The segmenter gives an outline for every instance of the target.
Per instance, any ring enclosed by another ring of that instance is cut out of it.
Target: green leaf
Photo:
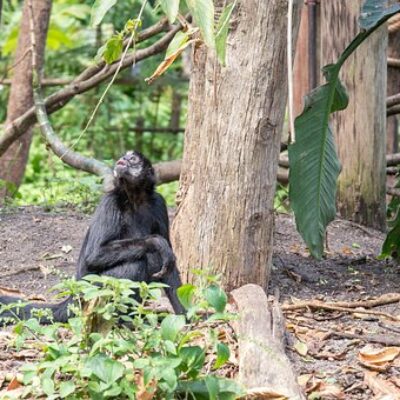
[[[188,284],[187,284],[180,286],[177,290],[177,295],[180,302],[186,310],[193,306],[193,300],[196,288],[194,285]]]
[[[236,0],[232,3],[227,5],[223,10],[219,19],[217,26],[215,38],[216,50],[217,56],[221,64],[224,66],[226,65],[226,44],[228,33],[229,27],[229,23],[232,12],[236,4]]]
[[[179,10],[179,6],[180,0],[160,0],[159,2],[164,12],[167,16],[170,23],[174,23],[177,17]]]
[[[219,387],[218,380],[216,377],[209,375],[205,377],[205,381],[209,396],[209,399],[212,400],[216,400],[220,397],[218,396],[219,392]]]
[[[165,368],[162,373],[161,376],[165,382],[168,386],[169,390],[171,391],[175,390],[175,389],[177,385],[178,377],[176,372],[175,369],[171,368]]]
[[[400,257],[400,208],[397,212],[396,218],[394,220],[391,224],[391,229],[388,234],[383,244],[381,253],[380,258],[392,257],[398,260]]]
[[[361,9],[361,13],[359,19],[359,26],[363,29],[367,30],[374,27],[378,22],[387,17],[387,19],[394,14],[400,11],[400,4],[396,4],[389,6],[387,1],[377,0],[366,0],[363,5]]]
[[[117,0],[95,0],[95,2],[92,7],[91,20],[91,24],[94,26],[98,25],[103,19],[105,15],[117,2]]]
[[[106,390],[104,393],[104,397],[114,398],[118,398],[121,393],[122,389],[118,384],[113,384],[110,389]]]
[[[203,38],[208,47],[215,48],[214,27],[214,9],[213,0],[186,0],[186,3],[195,22],[199,28],[202,34]]]
[[[121,35],[115,35],[109,39],[106,43],[105,48],[103,53],[103,57],[107,64],[110,64],[114,62],[119,59],[122,53],[123,47],[123,39]]]
[[[161,326],[161,335],[164,340],[167,340],[174,341],[179,333],[185,325],[185,320],[184,316],[180,315],[169,315],[162,321]]]
[[[305,100],[306,105],[302,114],[295,119],[296,142],[289,147],[290,175],[289,197],[296,219],[297,229],[307,244],[312,255],[318,259],[322,257],[326,226],[335,218],[336,212],[335,202],[336,190],[336,181],[340,171],[340,166],[335,147],[332,132],[328,124],[328,119],[332,106],[335,89],[335,82],[321,86],[311,93]]]
[[[205,379],[198,380],[192,381],[180,381],[178,384],[177,392],[184,395],[188,393],[193,394],[195,399],[200,400],[210,400],[210,390],[209,392],[210,384],[213,385],[212,391],[218,383],[218,394],[217,398],[221,400],[233,400],[239,398],[245,394],[244,388],[232,380],[223,378],[214,377],[216,382],[209,383],[211,382],[206,383]]]
[[[201,347],[197,346],[188,346],[186,347],[182,347],[179,352],[179,355],[182,361],[181,369],[191,378],[195,378],[200,372],[204,364],[205,358],[205,352]]]
[[[165,58],[169,57],[173,54],[181,49],[189,39],[189,36],[187,32],[185,32],[179,31],[174,37],[172,41],[170,43],[166,51],[166,55]]]
[[[228,361],[230,356],[230,352],[229,347],[222,343],[218,343],[217,346],[217,358],[214,364],[213,368],[216,369],[220,368],[223,365]]]
[[[227,303],[227,296],[225,292],[219,287],[215,285],[214,285],[207,287],[204,292],[204,296],[208,303],[218,312],[222,313],[224,310]]]
[[[89,369],[95,376],[107,384],[112,384],[117,380],[122,377],[125,367],[119,362],[110,358],[103,354],[99,354],[89,359],[88,359],[85,365],[85,368]]]
[[[43,392],[48,396],[51,396],[54,392],[55,389],[53,379],[46,377],[45,377],[41,379],[41,384]]]
[[[296,142],[289,146],[289,159],[290,165],[289,184],[289,195],[292,207],[295,215],[297,228],[309,248],[312,255],[318,259],[322,257],[325,234],[327,225],[334,219],[336,212],[335,200],[336,192],[336,181],[340,170],[340,166],[336,151],[332,132],[329,126],[329,117],[330,113],[346,108],[348,101],[347,94],[339,79],[340,68],[346,60],[360,44],[392,15],[400,11],[400,5],[389,8],[381,8],[381,1],[367,0],[364,5],[363,12],[365,12],[365,7],[375,6],[380,7],[381,12],[363,16],[359,22],[370,28],[358,34],[342,53],[336,64],[326,65],[323,70],[327,83],[316,88],[306,96],[304,109],[301,115],[296,118],[295,122]]]
[[[61,398],[66,398],[66,397],[74,392],[76,387],[74,383],[71,381],[65,381],[60,383],[60,394]]]

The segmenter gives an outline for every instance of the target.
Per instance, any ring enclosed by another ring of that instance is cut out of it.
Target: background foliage
[[[51,116],[52,125],[63,141],[84,154],[112,162],[128,149],[134,148],[142,151],[155,162],[180,158],[182,154],[183,133],[164,133],[136,132],[133,128],[139,125],[149,128],[170,127],[173,92],[181,98],[180,128],[185,126],[188,81],[182,69],[182,60],[177,60],[163,77],[150,86],[143,80],[150,75],[162,60],[163,55],[153,57],[138,64],[120,74],[118,82],[112,86],[85,135],[81,135],[87,121],[105,88],[105,84],[87,93],[78,96],[66,106]],[[92,0],[54,0],[46,48],[45,77],[70,80],[93,62],[101,45],[115,33],[123,29],[127,19],[136,17],[142,3],[137,0],[118,2],[105,16],[100,25],[94,27],[91,23]],[[88,211],[98,199],[100,186],[97,178],[65,166],[45,145],[36,131],[24,180],[13,202],[17,205],[24,204],[55,205],[78,204]],[[0,79],[12,76],[13,56],[16,47],[21,16],[22,2],[17,0],[4,1],[0,35]],[[143,15],[143,28],[159,20],[162,10],[153,7],[155,2],[148,2]],[[0,125],[5,121],[9,85],[0,85]],[[177,182],[159,187],[169,204],[173,205]],[[55,91],[58,87],[48,86],[45,95]]]

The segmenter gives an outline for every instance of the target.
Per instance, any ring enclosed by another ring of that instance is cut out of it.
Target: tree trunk
[[[24,5],[17,48],[15,54],[15,65],[13,69],[13,74],[7,108],[7,117],[5,126],[33,106],[32,77],[32,59],[30,49],[31,45],[28,1],[25,0]],[[24,174],[29,152],[32,136],[32,129],[28,129],[6,152],[0,159],[0,179],[11,183],[16,188],[18,188],[22,180]],[[42,67],[44,58],[44,53],[51,8],[52,0],[35,0],[33,9],[34,17],[38,69]],[[0,192],[0,199],[9,194],[13,194],[3,189]]]
[[[320,45],[319,41],[320,19],[320,2],[315,0],[313,1],[308,0],[302,9],[301,18],[296,48],[293,73],[294,77],[294,117],[300,115],[304,107],[304,98],[312,89],[320,84],[321,77],[319,72],[321,68],[320,63],[320,56],[318,49]]]
[[[346,62],[342,70],[341,77],[349,93],[350,101],[347,109],[333,115],[332,124],[338,146],[338,152],[342,165],[342,171],[339,178],[338,195],[338,209],[343,217],[382,230],[386,227],[385,193],[386,111],[386,87],[387,69],[386,65],[387,27],[383,26],[370,37]],[[359,31],[357,21],[363,0],[345,1],[321,1],[321,48],[323,65],[335,62],[345,47]]]
[[[394,115],[387,118],[387,154],[391,154],[399,152],[398,129],[398,115]],[[389,96],[396,94],[400,92],[400,69],[388,66],[388,71],[387,94]],[[396,31],[389,34],[388,57],[399,59],[400,57],[400,31]]]
[[[184,281],[190,279],[190,268],[211,268],[213,272],[220,273],[228,290],[249,283],[257,283],[266,288],[271,268],[273,220],[273,207],[281,134],[287,95],[286,46],[287,0],[241,0],[236,6],[227,43],[227,67],[221,67],[212,52],[201,46],[194,49],[189,98],[189,108],[178,202],[179,206],[172,228],[174,246]],[[295,27],[297,28],[302,1],[295,0]]]

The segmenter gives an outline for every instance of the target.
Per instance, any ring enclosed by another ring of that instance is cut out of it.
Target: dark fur
[[[181,285],[181,281],[169,239],[169,223],[167,210],[164,199],[154,190],[155,184],[154,171],[148,159],[136,152],[129,152],[118,161],[115,167],[114,187],[107,193],[103,197],[95,212],[81,249],[78,261],[76,278],[80,279],[89,274],[98,274],[144,282],[160,281],[170,286],[166,289],[166,293],[176,313],[183,313],[183,309],[177,298],[176,289]],[[61,303],[55,304],[30,304],[24,308],[16,311],[20,318],[29,318],[32,308],[48,308],[52,309],[55,321],[65,322],[68,317],[67,308],[71,301],[67,299]],[[0,303],[8,304],[19,299],[6,296],[0,296]]]

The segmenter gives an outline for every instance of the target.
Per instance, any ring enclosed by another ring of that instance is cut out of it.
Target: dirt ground
[[[387,399],[400,399],[400,302],[395,303],[369,309],[348,308],[334,310],[321,307],[309,307],[285,312],[288,329],[287,349],[303,387],[309,398],[332,399],[380,399],[379,394],[388,395]],[[327,240],[329,251],[323,261],[312,260],[297,233],[292,216],[280,214],[276,216],[275,229],[275,249],[271,287],[271,293],[278,287],[282,304],[296,303],[301,300],[319,301],[325,304],[330,301],[364,301],[390,293],[400,293],[400,267],[391,262],[377,260],[384,234],[347,221],[337,220],[330,225]],[[41,208],[28,207],[0,213],[0,286],[17,289],[27,294],[37,294],[52,298],[46,290],[59,280],[60,274],[73,275],[80,245],[85,234],[90,217],[74,211],[46,212]]]

